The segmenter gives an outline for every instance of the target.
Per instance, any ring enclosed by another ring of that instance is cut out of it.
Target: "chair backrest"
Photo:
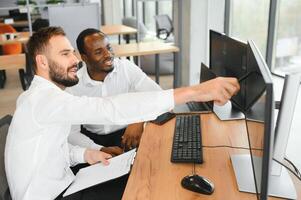
[[[137,29],[137,19],[133,18],[134,17],[131,17],[127,18],[123,18],[122,20],[122,24],[130,27],[135,28]],[[145,25],[140,21],[139,20],[138,25],[139,28],[138,28],[140,38],[143,39],[146,35],[148,30],[147,29]],[[130,38],[130,39],[134,39],[136,37],[132,34]]]
[[[160,15],[154,16],[156,23],[156,29],[157,37],[161,39],[167,39],[170,34],[172,33],[174,28],[173,27],[172,21],[168,15],[164,14],[165,15]],[[165,36],[162,36],[163,35]]]
[[[19,76],[22,88],[24,91],[28,89],[33,79],[34,75],[33,67],[33,63],[32,58],[28,55],[27,51],[25,55],[26,57],[26,70],[22,69],[19,69]]]
[[[49,27],[49,20],[47,19],[43,19],[40,18],[36,19],[32,25],[32,29],[35,33],[36,32],[40,29],[45,27]]]
[[[6,139],[10,123],[12,119],[12,116],[8,115],[7,115],[1,119],[0,120],[0,200],[6,200],[11,199],[10,196],[7,180],[5,171],[4,158],[4,154]]]
[[[22,44],[20,43],[16,43],[14,44],[10,44],[2,45],[2,53],[3,55],[20,54],[22,51]],[[2,24],[1,22],[0,27],[0,34],[7,33],[13,33],[17,32],[11,25],[7,24]]]

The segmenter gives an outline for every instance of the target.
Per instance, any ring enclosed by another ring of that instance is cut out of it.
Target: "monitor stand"
[[[259,122],[263,123],[264,121],[264,109],[265,111],[264,106],[266,105],[262,102],[256,102],[258,103],[254,104],[252,108],[247,111],[246,112],[247,120],[252,121]]]
[[[234,170],[239,191],[252,193],[256,193],[256,191],[251,158],[249,154],[243,154],[241,155],[231,155],[231,159],[232,165]],[[280,176],[276,176],[272,175],[269,176],[269,193],[268,191],[269,196],[279,197],[283,198],[292,199],[297,199],[297,195],[296,192],[295,187],[289,174],[285,168],[283,168]],[[256,168],[256,172],[260,172],[255,174],[256,180],[260,180],[257,184],[258,191],[260,188],[261,173],[262,161],[262,157],[253,156],[254,168]],[[277,163],[273,161],[272,164]]]
[[[245,117],[243,113],[240,110],[233,106],[232,105],[231,101],[228,101],[225,105],[221,106],[214,104],[213,109],[213,111],[217,116],[220,120],[225,121],[230,120],[234,120],[245,119]]]

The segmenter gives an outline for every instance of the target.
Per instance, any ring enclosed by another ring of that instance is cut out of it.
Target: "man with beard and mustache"
[[[32,35],[27,44],[28,54],[32,57],[35,75],[29,89],[19,96],[13,119],[11,123],[7,137],[5,149],[5,166],[6,174],[12,199],[17,200],[83,199],[121,199],[122,193],[117,187],[115,192],[107,192],[107,188],[103,188],[102,184],[63,198],[61,195],[71,183],[76,178],[69,167],[79,163],[87,163],[92,164],[101,162],[106,165],[110,163],[107,159],[112,156],[102,151],[70,145],[67,140],[72,124],[102,124],[109,125],[116,124],[120,125],[140,122],[154,119],[159,115],[172,109],[177,104],[181,104],[191,101],[214,101],[220,105],[225,104],[240,88],[236,78],[218,78],[193,86],[161,91],[130,93],[107,97],[82,97],[74,96],[64,91],[65,87],[71,86],[77,83],[76,67],[79,61],[75,55],[74,50],[62,29],[58,27],[49,27],[41,29]]]
[[[76,42],[78,50],[85,64],[77,73],[79,79],[79,83],[72,87],[66,89],[66,91],[74,95],[79,96],[102,97],[111,96],[124,93],[150,91],[159,91],[162,89],[141,70],[138,66],[126,59],[122,59],[114,58],[114,54],[106,35],[99,30],[90,28],[82,31],[77,38]],[[103,151],[112,155],[118,155],[123,152],[122,148],[129,149],[136,147],[139,143],[143,130],[143,123],[135,123],[137,124],[123,125],[94,125],[84,124],[81,129],[79,125],[73,126],[69,137],[69,142],[72,144]]]

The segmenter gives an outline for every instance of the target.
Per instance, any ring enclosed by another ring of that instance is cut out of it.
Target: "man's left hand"
[[[143,129],[143,123],[135,123],[137,124],[132,124],[128,125],[128,126],[125,131],[124,135],[122,137],[122,144],[125,148],[130,149],[131,149],[138,146],[140,142],[140,139],[142,135]]]

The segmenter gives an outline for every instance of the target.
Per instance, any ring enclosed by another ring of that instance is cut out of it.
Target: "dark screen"
[[[239,41],[220,33],[210,30],[210,68],[214,74],[218,76],[229,77],[235,77],[238,79],[247,73],[246,64],[247,44]],[[245,99],[245,83],[243,80],[240,84],[241,88],[237,95],[233,96],[231,100],[234,102],[234,106],[238,107],[240,110],[244,110],[246,104]]]

